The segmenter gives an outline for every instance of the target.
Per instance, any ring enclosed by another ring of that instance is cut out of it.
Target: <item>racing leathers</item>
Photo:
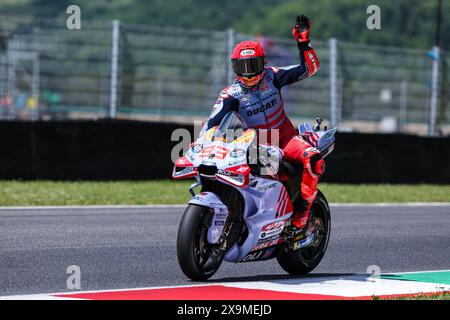
[[[265,67],[261,81],[255,87],[245,87],[240,81],[236,80],[221,92],[213,108],[207,123],[207,129],[217,125],[228,112],[235,111],[243,118],[248,127],[258,129],[261,136],[261,130],[266,130],[267,142],[279,146],[283,152],[283,158],[292,163],[302,164],[304,169],[300,189],[300,195],[303,200],[301,208],[298,208],[291,223],[298,228],[303,228],[307,223],[310,207],[317,194],[317,186],[318,180],[324,169],[324,162],[318,150],[314,148],[300,136],[285,113],[281,91],[284,86],[289,85],[314,75],[319,70],[319,61],[313,48],[309,47],[309,41],[305,43],[298,43],[300,63],[296,65],[281,67]],[[277,144],[272,138],[271,130],[278,129],[279,140]]]

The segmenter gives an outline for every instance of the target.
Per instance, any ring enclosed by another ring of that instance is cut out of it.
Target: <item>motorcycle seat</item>
[[[285,176],[289,179],[298,176],[302,171],[302,165],[300,164],[288,162],[288,161],[283,159],[280,164],[279,173],[279,175]]]

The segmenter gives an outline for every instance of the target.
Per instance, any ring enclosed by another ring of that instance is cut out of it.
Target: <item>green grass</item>
[[[419,294],[411,296],[402,296],[391,298],[382,298],[375,296],[372,298],[375,300],[450,300],[450,293],[446,292],[442,292],[444,293],[430,294],[432,295]]]
[[[46,181],[0,181],[0,206],[62,205],[103,205],[126,204],[184,204],[190,197],[188,187],[193,181],[154,180],[138,182],[132,181],[102,182],[68,182]],[[322,183],[319,187],[325,194],[329,202],[341,203],[352,202],[360,203],[383,202],[450,202],[450,185],[352,185],[330,184]]]
[[[326,196],[329,202],[345,203],[350,202],[365,203],[386,202],[390,203],[405,202],[450,202],[450,185],[400,185],[378,184],[363,184],[359,185],[337,184],[320,184],[319,187]]]

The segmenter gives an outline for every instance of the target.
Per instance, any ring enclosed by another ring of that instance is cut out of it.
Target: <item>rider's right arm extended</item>
[[[214,126],[218,125],[226,114],[231,111],[238,111],[238,107],[239,103],[237,99],[228,94],[224,91],[222,91],[218,98],[218,99],[213,107],[209,118],[207,122],[206,130],[207,130]]]

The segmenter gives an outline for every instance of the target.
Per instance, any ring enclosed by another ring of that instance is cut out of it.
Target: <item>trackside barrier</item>
[[[8,121],[0,122],[0,168],[0,179],[47,179],[70,180],[136,180],[169,178],[172,169],[171,150],[178,142],[170,140],[174,129],[184,128],[190,131],[193,137],[193,125],[183,125],[172,123],[159,123],[117,120],[98,121],[42,121],[28,122]],[[341,183],[450,183],[450,138],[434,137],[425,137],[397,134],[381,134],[337,133],[335,150],[327,159],[327,169],[321,181]]]

